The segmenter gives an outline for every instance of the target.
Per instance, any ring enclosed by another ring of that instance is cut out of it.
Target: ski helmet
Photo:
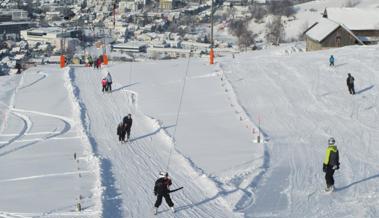
[[[167,173],[162,171],[160,172],[159,173],[159,178],[161,178],[165,177]]]
[[[332,136],[328,141],[329,146],[330,145],[334,145],[335,144],[335,140]]]

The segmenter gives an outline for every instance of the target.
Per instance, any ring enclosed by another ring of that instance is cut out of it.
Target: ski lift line
[[[189,72],[189,66],[190,62],[191,52],[189,52],[189,53],[186,66],[185,73],[183,80],[183,84],[182,86],[180,99],[177,112],[175,125],[172,138],[173,138],[173,144],[170,148],[169,156],[168,160],[167,169],[166,173],[167,171],[168,173],[171,160],[172,155],[172,151],[175,146],[176,140],[176,136],[177,128],[180,116],[180,114],[182,106],[183,98],[186,84],[188,72]]]

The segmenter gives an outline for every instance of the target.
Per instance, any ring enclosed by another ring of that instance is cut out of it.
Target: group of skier
[[[117,129],[117,134],[119,137],[119,141],[122,143],[126,142],[129,140],[130,136],[131,129],[133,121],[130,112],[128,115],[124,117],[122,121],[118,124]],[[125,141],[125,136],[127,137]]]
[[[103,94],[105,92],[112,92],[112,77],[110,73],[108,72],[106,76],[106,77],[103,78],[101,82],[102,86],[102,90]]]
[[[333,176],[336,169],[337,171],[340,167],[339,156],[339,152],[336,145],[336,141],[332,136],[328,141],[328,145],[323,163],[323,171],[325,174],[326,186],[325,191],[329,192],[334,190],[334,178]],[[348,90],[351,95],[356,95],[354,85],[355,78],[349,73],[348,72],[348,76],[346,80],[346,85],[347,83]],[[330,66],[334,66],[335,59],[333,55],[331,55],[329,59],[329,64]]]
[[[354,80],[356,79],[349,73],[348,72],[348,76],[346,80],[349,93],[352,95],[355,95]],[[335,60],[334,56],[332,54],[329,59],[329,66],[334,66]]]

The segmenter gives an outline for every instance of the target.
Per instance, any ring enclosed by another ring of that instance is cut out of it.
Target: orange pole
[[[212,47],[210,50],[210,64],[214,64],[214,51]]]
[[[63,54],[60,56],[60,67],[63,68],[65,67],[65,58]]]
[[[106,54],[104,52],[103,57],[103,63],[104,65],[108,65],[108,58]]]

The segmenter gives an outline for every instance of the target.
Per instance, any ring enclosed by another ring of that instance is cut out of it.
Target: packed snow
[[[153,217],[154,183],[160,171],[167,171],[173,180],[172,189],[184,186],[182,190],[171,194],[176,210],[174,215],[164,202],[156,217],[300,217],[378,217],[379,186],[377,142],[379,138],[378,109],[378,68],[379,46],[354,46],[338,49],[304,53],[292,43],[281,47],[217,58],[215,65],[210,66],[207,59],[189,57],[171,61],[154,61],[123,63],[113,63],[99,70],[81,66],[70,66],[60,70],[56,64],[32,68],[20,75],[0,76],[1,91],[0,172],[0,217]],[[322,164],[329,137],[335,137],[340,153],[341,169],[335,173],[335,192],[328,194],[324,193],[325,184]],[[116,126],[128,112],[132,114],[133,124],[130,141],[124,144],[117,141]],[[101,80],[108,71],[113,75],[113,93],[101,93]],[[357,95],[349,95],[346,84],[347,72],[355,77]],[[329,67],[328,59],[332,53],[335,58],[335,67]],[[78,202],[82,210],[78,211]]]

